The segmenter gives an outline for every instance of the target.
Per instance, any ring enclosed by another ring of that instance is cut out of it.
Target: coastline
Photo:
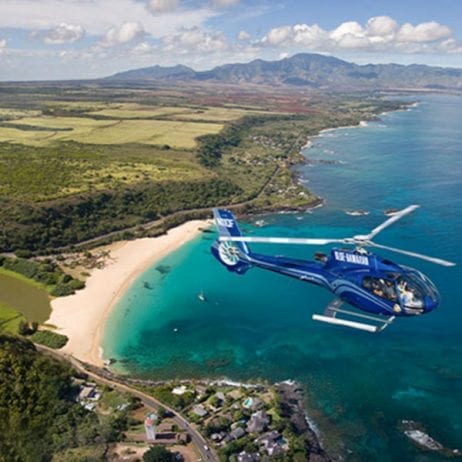
[[[86,283],[86,287],[73,295],[54,299],[51,303],[52,311],[47,323],[56,326],[56,331],[67,336],[69,340],[62,351],[75,357],[80,360],[101,368],[104,364],[101,344],[105,323],[113,308],[136,278],[157,261],[164,257],[201,233],[204,228],[210,226],[210,220],[193,220],[168,230],[166,234],[153,238],[140,238],[130,241],[118,241],[106,247],[111,253],[103,269],[92,269]],[[368,123],[367,118],[354,125],[323,128],[317,134],[310,136],[300,150],[300,154],[312,147],[314,138],[322,136],[327,132],[348,128],[364,128]],[[307,207],[277,207],[279,213],[311,210],[324,205],[324,198],[316,197]],[[257,211],[256,215],[277,211],[272,207],[265,207]]]
[[[210,225],[209,220],[193,220],[171,229],[164,235],[153,238],[142,238],[131,241],[119,241],[109,246],[110,255],[104,267],[100,269],[96,268],[91,271],[86,283],[86,287],[73,295],[54,299],[51,303],[52,311],[47,323],[56,326],[56,332],[66,335],[69,339],[62,351],[84,362],[100,367],[104,366],[101,344],[105,323],[114,306],[137,277],[154,263],[180,247],[200,234],[202,229]]]

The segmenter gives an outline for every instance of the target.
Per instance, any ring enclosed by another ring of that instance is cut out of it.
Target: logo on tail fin
[[[234,223],[233,219],[227,218],[217,217],[216,220],[217,224],[226,228],[233,228]]]

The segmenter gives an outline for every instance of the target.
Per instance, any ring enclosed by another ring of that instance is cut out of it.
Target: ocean
[[[270,380],[296,379],[306,387],[308,412],[317,425],[326,446],[351,461],[436,461],[444,458],[415,448],[399,428],[401,420],[414,420],[422,424],[428,433],[447,447],[462,449],[462,314],[460,301],[462,286],[462,98],[454,96],[425,95],[412,97],[420,103],[407,110],[384,114],[376,121],[321,133],[304,152],[309,162],[297,169],[301,182],[325,200],[324,206],[305,213],[277,214],[256,217],[241,226],[247,234],[302,237],[345,237],[366,233],[386,219],[384,210],[418,204],[422,207],[375,237],[376,242],[455,261],[457,267],[448,268],[397,254],[380,252],[393,261],[418,268],[430,277],[439,288],[443,300],[438,310],[419,318],[400,319],[378,335],[317,323],[311,320],[312,313],[321,313],[332,297],[325,289],[253,268],[244,277],[230,273],[213,258],[209,250],[215,234],[205,233],[155,265],[138,278],[113,311],[107,323],[103,343],[105,356],[118,359],[115,368],[141,377],[158,379],[224,377],[236,380]],[[258,245],[257,251],[312,259],[316,247]],[[370,215],[350,216],[344,211],[358,209],[368,211]],[[264,220],[265,227],[255,226],[255,220]],[[207,301],[197,298],[202,291]]]

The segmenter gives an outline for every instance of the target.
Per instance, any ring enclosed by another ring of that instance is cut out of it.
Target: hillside
[[[396,89],[400,88],[415,89],[462,90],[462,69],[435,67],[423,65],[374,64],[362,65],[347,62],[337,58],[316,54],[298,54],[291,57],[276,61],[266,61],[259,59],[247,63],[228,64],[216,67],[210,70],[197,72],[185,66],[164,67],[156,66],[118,73],[107,79],[119,81],[203,81],[230,84],[255,84],[295,86],[321,90],[357,90]]]
[[[100,446],[104,449],[106,443],[118,435],[112,417],[101,422],[95,413],[87,412],[76,400],[77,389],[73,384],[73,374],[70,368],[37,352],[33,344],[20,338],[0,335],[0,462],[40,462],[50,461],[54,455],[72,448],[89,446],[94,448]]]

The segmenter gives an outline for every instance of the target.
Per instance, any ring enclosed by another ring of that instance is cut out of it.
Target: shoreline
[[[62,351],[90,364],[100,367],[104,366],[102,345],[101,344],[106,321],[113,308],[136,278],[157,261],[164,257],[201,233],[204,228],[210,226],[210,220],[193,220],[168,230],[166,234],[153,238],[139,238],[132,241],[118,241],[109,245],[110,256],[104,268],[91,270],[85,288],[70,296],[57,298],[51,301],[52,311],[47,323],[56,326],[56,331],[70,338]],[[317,196],[307,207],[269,208],[256,211],[255,215],[274,212],[280,213],[310,210],[324,205],[325,200]],[[302,152],[312,147],[314,139],[327,132],[349,128],[365,128],[369,120],[365,119],[354,125],[348,126],[328,127],[309,137],[306,142],[300,149],[300,153],[306,158]]]
[[[66,335],[69,339],[62,351],[84,362],[100,367],[104,366],[102,346],[101,345],[106,321],[113,308],[136,278],[156,262],[199,235],[202,229],[211,225],[209,220],[193,220],[171,229],[164,235],[153,238],[142,238],[131,241],[120,241],[109,245],[110,256],[102,269],[95,268],[91,270],[85,288],[70,296],[55,298],[51,303],[52,311],[47,323],[56,326],[56,332]]]

